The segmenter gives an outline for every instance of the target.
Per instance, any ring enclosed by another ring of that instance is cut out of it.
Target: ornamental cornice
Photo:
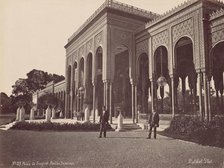
[[[150,33],[154,31],[155,31],[160,28],[165,27],[168,25],[172,25],[171,26],[175,25],[179,22],[181,22],[188,19],[193,17],[197,17],[197,16],[199,12],[200,7],[201,9],[201,5],[199,4],[195,6],[194,6],[179,13],[178,13],[175,15],[169,18],[168,18],[157,24],[149,25],[151,26],[146,26],[146,28]]]
[[[151,21],[146,24],[146,26],[150,26],[159,22],[160,21],[161,21],[169,17],[170,17],[175,14],[181,11],[182,10],[186,10],[186,8],[187,8],[195,3],[199,2],[197,1],[199,0],[190,0],[186,1],[166,12],[160,16],[159,17],[155,17],[154,20]],[[189,9],[188,9],[189,11],[191,10]]]
[[[215,11],[210,14],[210,21],[218,18],[222,16],[224,16],[224,9],[222,8],[219,9]]]
[[[90,16],[84,24],[80,26],[78,30],[68,39],[68,43],[72,41],[73,39],[74,38],[79,35],[82,30],[90,24],[93,20],[95,18],[106,8],[109,8],[117,10],[124,12],[125,12],[139,16],[144,17],[151,19],[152,19],[158,16],[158,14],[152,12],[137,8],[133,6],[131,6],[127,4],[121,3],[114,0],[106,0],[94,13]]]

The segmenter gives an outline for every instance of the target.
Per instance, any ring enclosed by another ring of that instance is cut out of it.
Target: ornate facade
[[[106,0],[96,11],[69,39],[65,46],[66,52],[66,81],[65,104],[65,114],[66,118],[71,118],[75,112],[83,110],[85,104],[91,105],[93,120],[95,120],[95,112],[100,110],[104,104],[110,113],[110,122],[115,115],[118,107],[125,116],[132,117],[134,123],[137,119],[137,112],[140,108],[143,113],[148,113],[148,111],[158,109],[158,98],[164,96],[164,88],[158,85],[157,81],[159,77],[164,76],[168,84],[168,90],[171,97],[171,107],[170,111],[174,116],[178,111],[178,96],[177,91],[180,86],[184,102],[187,88],[188,86],[192,97],[191,104],[193,110],[204,118],[209,120],[211,117],[211,95],[210,93],[211,81],[214,81],[216,95],[220,100],[219,107],[223,110],[223,83],[224,61],[224,3],[214,0],[190,0],[161,15],[147,11],[112,0]]]

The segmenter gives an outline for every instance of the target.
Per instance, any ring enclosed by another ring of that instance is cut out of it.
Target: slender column
[[[204,93],[204,103],[205,115],[204,116],[206,121],[208,118],[208,95],[207,88],[207,84],[206,80],[207,82],[207,77],[205,72],[203,72],[203,79]]]
[[[171,83],[172,97],[172,117],[176,116],[175,115],[175,92],[174,79],[175,78],[171,77]]]
[[[207,80],[207,90],[208,94],[207,92],[208,98],[208,114],[207,118],[208,116],[208,121],[211,121],[211,116],[212,118],[211,111],[211,102],[210,95],[211,97],[210,92],[210,82],[211,81]]]
[[[113,92],[112,93],[113,86],[112,88],[113,84],[111,83],[110,82],[109,91],[109,106],[110,120],[110,124],[112,124],[112,106],[113,108],[112,100],[113,94],[112,96]]]
[[[198,92],[199,96],[199,113],[202,119],[204,119],[204,115],[202,109],[202,92],[201,88],[202,90],[201,85],[201,73],[198,73],[198,76],[197,81],[198,79],[197,83],[198,89],[197,89],[199,93]]]
[[[220,112],[222,115],[223,111],[223,91],[220,91],[221,97],[221,107],[220,110],[221,108]]]
[[[134,97],[135,99],[135,86],[132,82],[131,87],[132,85],[131,89],[132,87],[132,122],[135,123],[135,107],[134,106],[135,102]]]
[[[151,109],[153,113],[154,109],[154,82],[152,78],[151,81],[151,107],[153,109]]]
[[[73,91],[71,89],[70,94],[70,110],[71,108],[70,115],[71,120],[73,117]]]
[[[97,84],[93,83],[93,123],[95,123],[95,116],[96,102],[95,104],[96,98],[96,85]]]
[[[182,89],[183,103],[183,110],[185,113],[185,88],[186,90],[185,85],[186,87],[185,81],[185,77],[183,78],[181,78],[182,85]]]
[[[137,103],[137,87],[135,84],[134,88],[135,92],[134,96],[135,96],[134,100],[135,100],[134,104],[135,112],[136,119],[136,123],[138,123],[138,119],[139,115],[138,117]]]
[[[108,80],[105,80],[104,85],[104,105],[105,105],[107,110],[109,110],[109,85],[110,85]]]
[[[106,82],[104,82],[103,85],[104,89],[103,90],[103,102],[104,100],[103,105],[106,106]]]

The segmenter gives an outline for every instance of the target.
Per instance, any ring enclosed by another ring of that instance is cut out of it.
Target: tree
[[[18,102],[20,102],[25,99],[25,103],[27,107],[27,109],[30,109],[31,107],[30,103],[32,102],[32,94],[36,91],[40,89],[44,89],[49,82],[53,81],[56,83],[61,81],[65,79],[62,75],[60,76],[56,74],[49,74],[46,72],[39,70],[34,69],[28,73],[27,74],[27,78],[23,79],[18,79],[12,87],[13,88],[11,97],[11,101],[13,105],[18,104]]]
[[[10,111],[10,99],[7,95],[6,93],[2,92],[0,94],[0,113],[9,113]]]

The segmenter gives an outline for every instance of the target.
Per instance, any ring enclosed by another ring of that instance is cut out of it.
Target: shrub
[[[33,123],[23,122],[18,122],[10,129],[23,130],[36,130],[40,131],[45,130],[62,131],[98,131],[100,127],[100,126],[98,123],[96,124],[88,122],[82,123],[76,122],[75,124],[69,123],[57,123],[47,122],[37,123],[31,122]],[[109,124],[109,129],[112,129],[110,125]]]
[[[183,116],[178,116],[173,118],[173,120],[172,120],[169,128],[165,130],[165,132],[178,135],[182,135],[187,139],[191,139],[205,145],[213,145],[217,146],[224,147],[224,117],[218,116],[214,116],[210,122],[209,123],[204,121],[200,120],[200,118],[196,116],[185,116],[181,115]]]

